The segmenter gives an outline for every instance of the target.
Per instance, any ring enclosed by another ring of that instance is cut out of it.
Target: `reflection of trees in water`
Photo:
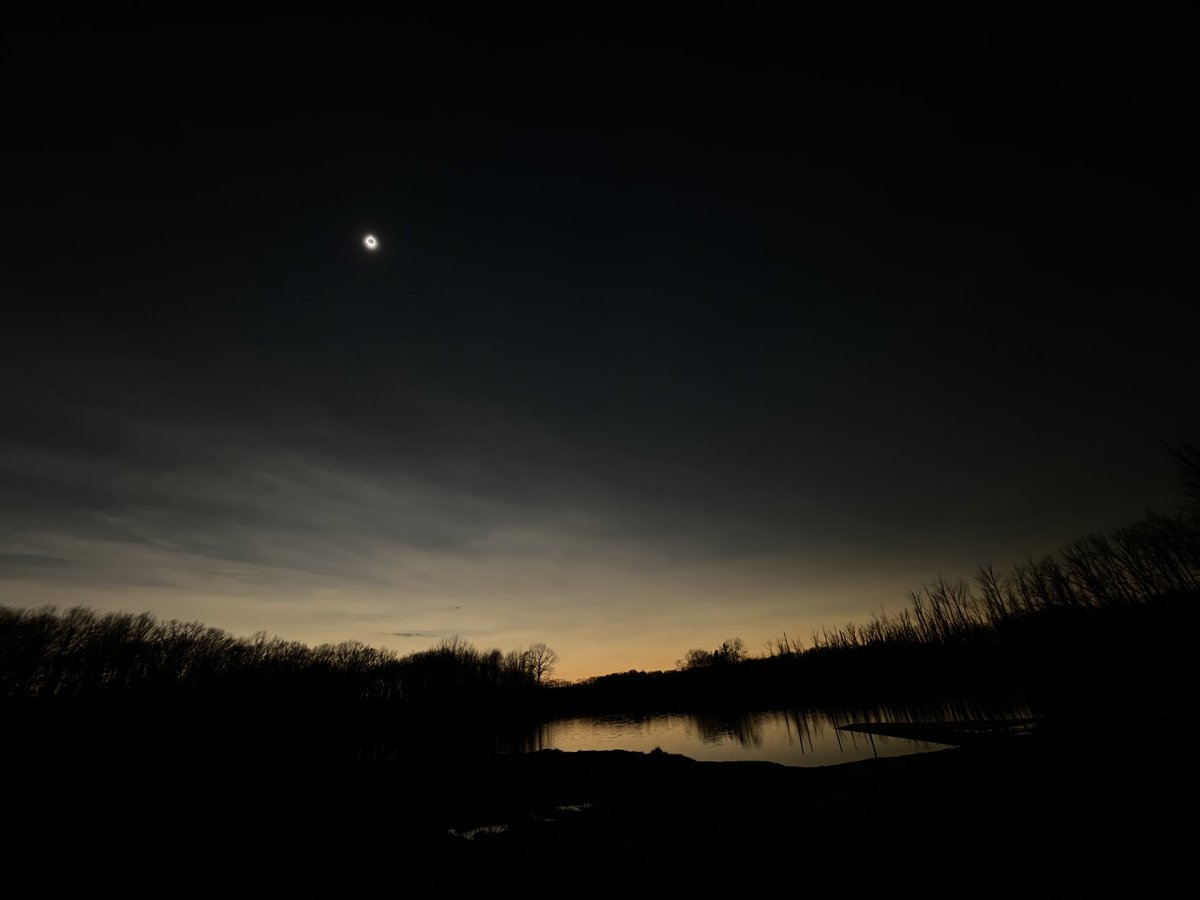
[[[553,746],[551,727],[548,723],[530,725],[522,728],[507,729],[496,736],[495,743],[495,752],[502,753],[523,753],[536,752]]]
[[[837,723],[832,714],[822,710],[793,709],[732,713],[692,713],[684,719],[689,735],[697,736],[705,743],[718,743],[736,740],[741,746],[761,749],[765,742],[764,731],[776,734],[782,729],[789,745],[798,746],[802,754],[815,754],[820,752],[816,744],[823,741],[827,733],[831,733],[838,745],[843,750],[843,735],[833,726]],[[857,749],[859,737],[850,733],[848,745]]]
[[[401,742],[383,741],[359,745],[355,763],[393,762],[413,753],[415,747],[425,754],[457,754],[526,753],[558,747],[584,749],[644,748],[649,740],[677,740],[681,730],[693,741],[709,745],[736,744],[755,751],[779,745],[782,740],[805,756],[827,754],[837,749],[847,753],[873,752],[891,742],[903,747],[928,745],[918,742],[839,731],[836,726],[855,723],[902,723],[1033,718],[1039,713],[1019,697],[964,697],[959,696],[902,705],[799,707],[772,710],[677,713],[633,713],[575,717],[497,727],[494,723],[439,719],[421,726],[413,723]],[[689,752],[681,742],[675,752]]]
[[[738,713],[696,713],[689,715],[686,721],[689,734],[696,732],[704,743],[719,743],[729,739],[735,740],[743,746],[761,747],[763,739],[759,714],[745,712]]]
[[[833,714],[823,710],[792,708],[763,714],[782,724],[789,744],[794,746],[798,745],[802,754],[814,754],[818,752],[817,741],[823,741],[827,732],[831,733],[837,743],[839,750],[844,750],[842,735],[836,728],[837,722]],[[851,746],[857,747],[852,735]]]
[[[1004,697],[952,697],[906,705],[849,707],[801,708],[750,712],[692,713],[684,719],[688,733],[709,744],[735,741],[744,747],[760,748],[765,744],[764,732],[783,730],[790,745],[799,747],[802,754],[815,754],[827,735],[832,736],[840,749],[859,749],[859,735],[837,731],[837,725],[867,722],[893,723],[1036,718],[1038,712],[1019,696]],[[887,738],[879,737],[877,741],[887,743]]]
[[[403,739],[360,744],[353,762],[360,764],[398,761],[418,750],[426,754],[457,754],[526,753],[565,746],[581,749],[609,749],[619,747],[643,747],[648,732],[652,739],[668,738],[682,730],[691,740],[710,745],[735,744],[755,751],[778,745],[782,740],[805,756],[827,754],[836,747],[844,752],[870,752],[889,743],[889,738],[838,731],[837,726],[854,723],[900,723],[1033,718],[1039,713],[1020,697],[967,697],[959,696],[902,705],[880,706],[794,707],[786,709],[690,713],[633,713],[577,717],[496,727],[496,723],[440,719],[406,729]],[[906,747],[913,743],[897,737],[892,742]],[[677,752],[689,752],[681,745]]]
[[[534,749],[561,748],[565,745],[593,744],[598,748],[602,748],[606,742],[627,735],[640,735],[670,732],[672,718],[679,718],[667,713],[634,712],[597,715],[567,716],[550,720],[541,726],[540,743]]]
[[[903,723],[967,721],[1036,718],[1041,713],[1018,694],[1005,696],[966,696],[938,698],[903,704],[867,706],[827,706],[821,711],[834,726],[855,723]]]
[[[814,737],[822,737],[824,733],[825,717],[819,714],[814,714],[806,710],[790,709],[777,712],[773,715],[784,724],[788,738],[789,744],[799,744],[802,753],[809,752],[815,752]]]

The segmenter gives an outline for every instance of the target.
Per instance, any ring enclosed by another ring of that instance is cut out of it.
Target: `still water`
[[[1034,714],[1020,702],[957,700],[915,706],[833,710],[774,710],[725,715],[705,714],[660,714],[575,717],[546,723],[529,736],[524,749],[652,751],[656,748],[700,760],[764,760],[794,766],[820,766],[886,756],[895,756],[945,749],[945,745],[836,730],[838,725],[872,722],[938,722],[1006,718],[1025,718]]]

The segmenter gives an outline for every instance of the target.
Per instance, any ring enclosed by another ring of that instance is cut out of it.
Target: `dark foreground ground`
[[[665,890],[864,894],[943,896],[1152,897],[1195,895],[1197,854],[1195,729],[1181,727],[1145,733],[1025,738],[990,746],[808,769],[762,763],[700,762],[664,753],[561,753],[414,760],[333,771],[263,758],[239,768],[131,759],[123,752],[95,759],[27,758],[6,767],[4,867],[8,896],[117,888],[123,895],[184,896],[251,892],[268,895],[367,896],[490,890],[501,894],[622,892],[645,897]]]

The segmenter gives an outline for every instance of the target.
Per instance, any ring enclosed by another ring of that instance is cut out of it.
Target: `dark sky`
[[[1004,13],[970,20],[869,13],[682,11],[670,16],[569,4],[559,15],[412,12],[387,19],[205,12],[202,18],[122,6],[81,19],[9,20],[0,45],[0,305],[0,602],[125,609],[314,641],[354,639],[410,651],[454,632],[484,646],[551,642],[569,678],[616,669],[668,667],[688,649],[740,634],[749,645],[863,617],[937,574],[969,576],[981,561],[1003,566],[1178,502],[1173,469],[1160,441],[1197,438],[1196,121],[1188,30],[1172,19]]]

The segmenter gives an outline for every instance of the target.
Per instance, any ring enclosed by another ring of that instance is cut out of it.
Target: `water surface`
[[[1017,702],[944,701],[925,705],[844,710],[774,710],[726,714],[693,714],[671,713],[634,715],[584,716],[553,721],[540,726],[530,738],[528,749],[651,751],[657,749],[701,760],[763,760],[794,766],[821,766],[877,757],[895,756],[945,749],[945,745],[841,731],[835,726],[866,722],[922,722],[1031,717],[1029,708]]]

